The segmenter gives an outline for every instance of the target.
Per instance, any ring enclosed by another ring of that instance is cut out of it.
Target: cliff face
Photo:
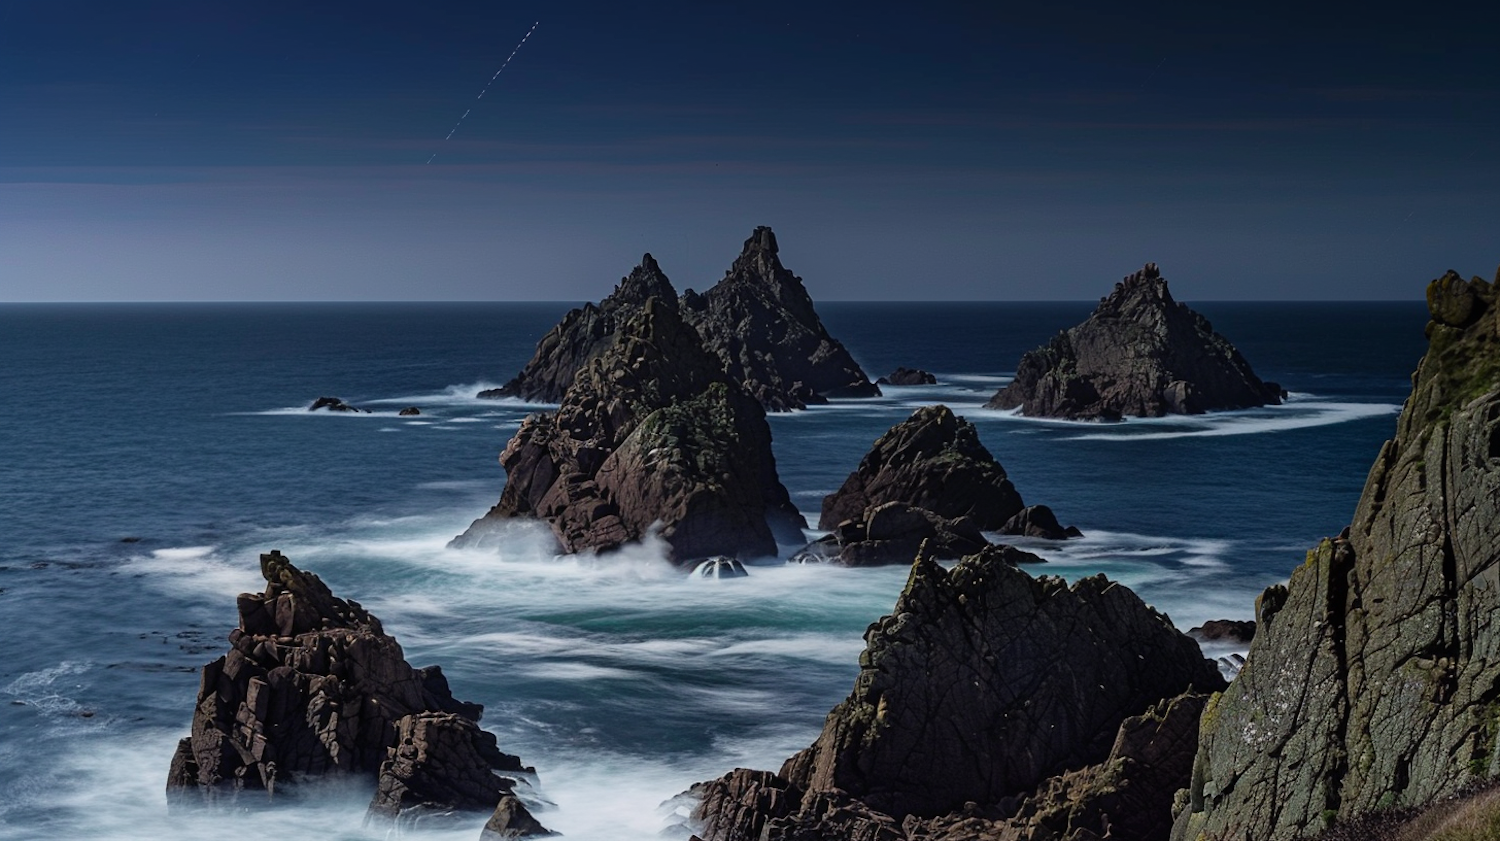
[[[1269,588],[1258,601],[1259,626],[1244,669],[1228,690],[1210,704],[1202,717],[1200,745],[1188,801],[1174,828],[1174,840],[1275,841],[1313,835],[1331,823],[1388,807],[1417,806],[1456,792],[1470,782],[1500,775],[1500,449],[1500,313],[1495,285],[1449,273],[1428,286],[1430,348],[1417,370],[1394,439],[1385,443],[1368,477],[1350,529],[1314,548],[1286,585]]]
[[[697,328],[709,350],[721,359],[731,378],[741,384],[769,410],[784,411],[824,402],[829,397],[867,397],[881,394],[841,343],[832,337],[823,325],[802,282],[780,263],[775,235],[768,227],[757,227],[745,244],[742,252],[721,281],[702,294],[688,290],[681,299],[683,317]]]
[[[1119,282],[1085,322],[1058,334],[1047,345],[1027,353],[1018,364],[1015,379],[985,405],[991,409],[1019,409],[1026,416],[1115,421],[1124,416],[1150,417],[1252,407],[1280,403],[1283,393],[1279,385],[1260,381],[1240,354],[1203,316],[1173,299],[1154,262]]]

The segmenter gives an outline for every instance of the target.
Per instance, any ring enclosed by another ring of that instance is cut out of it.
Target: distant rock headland
[[[1149,263],[1141,270],[1123,279],[1085,322],[1059,333],[1046,345],[1025,354],[1018,364],[1014,381],[996,393],[985,407],[995,409],[1019,409],[1022,415],[1083,420],[1117,420],[1127,416],[1146,417],[1257,407],[1281,402],[1286,394],[1278,384],[1261,381],[1238,351],[1203,316],[1173,299],[1155,263]]]
[[[298,797],[300,783],[332,775],[363,777],[374,791],[370,817],[400,822],[454,811],[495,811],[520,781],[534,778],[535,771],[499,749],[495,737],[477,726],[483,707],[454,699],[439,667],[411,668],[396,640],[385,633],[379,620],[355,602],[337,598],[321,580],[274,551],[260,556],[265,593],[238,597],[239,626],[229,635],[230,651],[203,669],[190,737],[182,738],[172,759],[167,782],[168,803],[178,808],[195,804],[246,807],[268,804],[275,797]],[[526,812],[519,802],[507,801],[510,815]]]

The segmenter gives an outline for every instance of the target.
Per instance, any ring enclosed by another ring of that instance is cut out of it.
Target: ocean
[[[444,545],[496,501],[505,477],[495,458],[533,405],[472,397],[514,375],[569,304],[0,305],[0,394],[5,395],[0,461],[0,839],[193,839],[244,834],[324,839],[381,837],[361,825],[370,791],[332,786],[323,796],[252,813],[167,814],[163,787],[175,741],[188,733],[201,667],[224,652],[238,592],[262,589],[257,555],[274,547],[380,617],[415,665],[441,664],[457,697],[485,704],[484,726],[540,774],[538,819],[572,839],[658,839],[684,806],[673,795],[738,766],[772,769],[815,737],[828,710],[850,691],[865,627],[891,608],[908,570],[762,564],[745,579],[693,580],[664,563],[659,546],[643,545],[606,558],[551,558],[545,531],[520,523],[500,550],[447,550]],[[874,379],[901,365],[933,370],[939,382],[770,418],[781,479],[811,521],[878,435],[922,405],[943,402],[973,422],[1028,504],[1045,503],[1086,536],[1066,543],[1018,541],[1049,561],[1030,572],[1076,578],[1102,572],[1129,585],[1184,629],[1213,618],[1251,618],[1258,591],[1285,578],[1316,542],[1346,525],[1381,442],[1390,437],[1424,343],[1425,306],[1413,303],[1205,303],[1194,305],[1240,348],[1262,378],[1280,382],[1293,396],[1283,407],[1107,425],[1032,420],[980,409],[1027,350],[1088,315],[1093,303],[821,303],[819,313]],[[403,837],[475,840],[485,816]],[[326,394],[374,411],[360,416],[307,412],[305,406]]]

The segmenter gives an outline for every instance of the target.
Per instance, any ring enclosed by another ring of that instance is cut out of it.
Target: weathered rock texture
[[[928,510],[897,501],[870,506],[859,518],[842,521],[834,531],[804,548],[794,559],[801,562],[817,561],[838,563],[847,566],[869,566],[909,563],[923,545],[937,559],[954,559],[979,552],[990,545],[970,517],[944,518]]]
[[[519,373],[501,388],[482,391],[477,396],[484,398],[515,397],[530,401],[553,403],[561,402],[577,371],[604,354],[613,345],[613,334],[627,320],[641,309],[650,297],[675,301],[677,293],[651,254],[646,253],[636,268],[619,282],[611,294],[598,303],[571,310],[540,341],[532,358]]]
[[[1002,467],[982,444],[973,425],[942,405],[922,407],[881,436],[838,490],[823,499],[819,529],[835,530],[843,521],[864,519],[866,510],[892,501],[922,508],[947,519],[967,517],[980,529],[997,530],[1023,509],[1024,504]]]
[[[1285,394],[1278,384],[1262,382],[1228,340],[1214,331],[1206,318],[1173,299],[1154,262],[1120,282],[1085,322],[1058,334],[1046,345],[1022,356],[1013,382],[995,394],[986,407],[997,409],[1019,408],[1024,416],[1115,421],[1124,416],[1152,417],[1277,404]]]
[[[1258,627],[1244,669],[1228,690],[1208,706],[1202,718],[1200,747],[1187,806],[1174,829],[1174,838],[1275,841],[1315,834],[1333,821],[1352,820],[1381,808],[1419,806],[1500,773],[1500,544],[1500,316],[1494,285],[1449,273],[1428,287],[1430,347],[1416,372],[1394,439],[1384,445],[1370,472],[1350,529],[1313,549],[1285,586],[1270,587],[1257,601]]]
[[[877,380],[877,385],[914,386],[936,384],[936,379],[934,375],[924,370],[899,366],[890,374]]]
[[[877,397],[880,393],[842,344],[831,336],[823,325],[802,282],[780,263],[775,235],[769,227],[757,227],[723,279],[702,294],[689,290],[681,298],[683,317],[697,329],[708,349],[720,358],[729,375],[769,410],[784,411],[824,402],[830,397]]]
[[[745,558],[776,555],[778,534],[787,541],[800,540],[803,523],[777,476],[764,409],[729,377],[692,328],[683,321],[672,298],[652,298],[612,333],[609,348],[580,369],[556,412],[529,415],[500,457],[508,481],[496,506],[454,541],[457,545],[480,545],[509,518],[538,518],[549,524],[564,552],[606,551],[643,538],[656,527],[673,560],[683,564],[717,555]]]
[[[384,633],[380,621],[354,602],[336,598],[317,576],[297,569],[279,551],[260,556],[265,593],[238,597],[239,627],[230,633],[231,650],[203,670],[190,736],[181,740],[171,763],[167,787],[170,804],[181,805],[195,801],[232,803],[243,797],[269,801],[274,794],[296,794],[297,783],[325,775],[364,776],[377,791],[371,814],[395,818],[411,811],[491,810],[513,783],[499,774],[530,773],[516,757],[499,752],[494,736],[478,728],[482,707],[454,699],[439,668],[412,669],[395,639]]]
[[[741,770],[696,788],[701,803],[694,814],[706,841],[783,841],[823,838],[891,839],[991,837],[954,830],[966,815],[984,813],[989,821],[1042,821],[1041,815],[1077,812],[1096,802],[1098,814],[1150,802],[1156,811],[1135,819],[1167,824],[1172,794],[1185,778],[1193,728],[1158,704],[1189,691],[1211,691],[1224,685],[1216,670],[1191,641],[1126,588],[1098,576],[1067,586],[1060,578],[1034,578],[988,554],[963,560],[949,572],[927,557],[919,558],[892,614],[871,625],[853,693],[832,711],[816,743],[786,761],[779,774]],[[1156,750],[1179,757],[1180,779],[1114,787],[1119,806],[1099,798],[1121,778],[1146,779],[1146,766],[1157,767]],[[1067,776],[1098,765],[1090,777]]]

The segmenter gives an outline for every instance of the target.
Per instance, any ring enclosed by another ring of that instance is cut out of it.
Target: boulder
[[[868,508],[890,502],[901,502],[949,519],[968,517],[978,529],[993,530],[1001,527],[1025,506],[1002,467],[979,440],[974,426],[942,405],[922,407],[880,437],[839,490],[823,499],[819,528],[831,531],[847,520],[864,520]]]
[[[1476,277],[1468,282],[1451,272],[1428,286],[1430,345],[1416,372],[1393,439],[1385,443],[1374,462],[1349,529],[1315,546],[1285,584],[1266,589],[1256,604],[1257,625],[1246,662],[1233,684],[1203,714],[1196,768],[1173,839],[1290,841],[1388,810],[1424,807],[1500,775],[1500,636],[1495,632],[1500,609],[1500,321],[1496,287]]]
[[[1052,540],[1058,540],[1082,537],[1082,532],[1075,527],[1071,526],[1065,528],[1060,525],[1053,511],[1047,505],[1035,505],[1024,508],[1004,523],[998,530],[1000,534],[1007,535],[1035,537]]]
[[[477,396],[481,398],[513,397],[541,403],[559,403],[570,386],[577,371],[601,356],[611,347],[613,334],[627,320],[641,309],[650,297],[675,302],[677,293],[650,253],[646,253],[637,267],[619,282],[611,293],[598,303],[571,310],[539,342],[533,356],[518,374],[500,388],[481,391]]]
[[[830,713],[815,744],[787,760],[778,774],[740,770],[695,788],[700,801],[693,818],[704,841],[801,841],[822,838],[896,839],[929,838],[928,829],[982,813],[997,819],[1015,817],[1028,797],[1039,803],[1030,815],[1052,814],[1057,803],[1095,803],[1097,813],[1151,803],[1149,820],[1161,826],[1170,820],[1170,804],[1193,752],[1192,711],[1162,701],[1224,688],[1223,679],[1194,643],[1124,587],[1097,575],[1069,585],[1058,578],[1031,576],[987,551],[946,570],[924,553],[919,556],[893,612],[870,627],[853,692]],[[1054,778],[1117,761],[1120,767],[1063,785]],[[1142,781],[1115,802],[1100,799],[1126,778]],[[1152,776],[1157,765],[1174,770],[1165,781]]]
[[[1201,641],[1247,643],[1251,642],[1255,634],[1256,622],[1246,620],[1210,620],[1199,626],[1191,629],[1186,633]]]
[[[555,836],[559,834],[548,829],[537,821],[515,795],[507,794],[502,796],[491,817],[486,823],[481,832],[480,841],[508,841],[512,839],[522,839]]]
[[[400,416],[418,416],[422,414],[420,409],[417,407],[407,407],[400,410],[398,414]]]
[[[872,397],[881,394],[849,353],[824,327],[802,282],[780,263],[776,238],[770,227],[757,227],[745,243],[741,254],[718,283],[700,295],[689,288],[680,299],[683,317],[698,330],[707,349],[719,358],[729,375],[770,411],[786,411],[824,402],[831,397]]]
[[[1155,263],[1149,263],[1141,270],[1123,279],[1085,322],[1056,335],[1048,344],[1022,356],[1014,379],[985,405],[992,409],[1018,409],[1025,416],[1089,420],[1118,420],[1126,416],[1153,417],[1278,404],[1286,395],[1279,385],[1261,381],[1231,342],[1213,330],[1209,320],[1173,299]]]
[[[982,551],[990,545],[970,517],[945,518],[925,509],[897,501],[869,507],[859,520],[845,520],[830,534],[810,544],[799,553],[798,562],[820,561],[854,567],[896,564],[908,564],[924,544],[932,555],[940,559],[955,559]]]
[[[890,374],[875,381],[879,385],[910,386],[929,385],[936,384],[936,379],[934,375],[924,370],[909,368],[902,366],[897,368]]]
[[[320,396],[309,407],[309,411],[325,410],[331,412],[365,413],[365,411],[344,402],[341,398],[328,396]]]
[[[748,573],[741,562],[733,558],[718,556],[703,561],[695,567],[692,574],[696,577],[714,579],[747,577]]]
[[[281,796],[298,796],[298,784],[325,775],[364,777],[376,791],[371,814],[392,819],[413,812],[491,809],[513,778],[533,773],[515,757],[500,753],[494,736],[478,728],[482,707],[454,699],[440,668],[411,668],[395,639],[384,632],[379,620],[354,602],[335,597],[317,576],[299,569],[277,551],[260,556],[265,592],[238,597],[239,627],[229,634],[230,651],[203,670],[190,736],[180,741],[170,767],[167,789],[170,806],[200,803],[246,806]]]
[[[461,546],[482,545],[511,518],[535,518],[548,523],[563,552],[608,551],[656,532],[667,544],[671,560],[684,565],[717,555],[748,558],[777,555],[777,541],[801,542],[804,523],[778,478],[764,409],[727,375],[670,299],[652,298],[612,334],[610,347],[578,372],[556,412],[529,415],[500,457],[508,478],[498,504],[452,543]]]

